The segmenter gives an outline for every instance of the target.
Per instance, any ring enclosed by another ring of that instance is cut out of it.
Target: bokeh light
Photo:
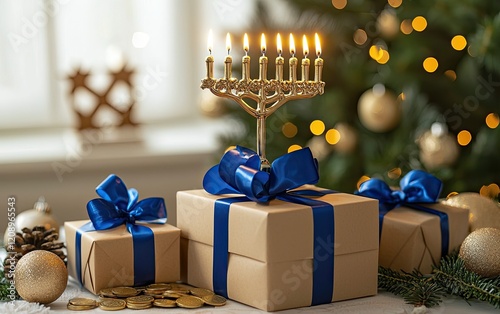
[[[400,29],[403,34],[408,35],[412,33],[413,31],[412,22],[410,19],[406,19],[402,21],[400,25]]]
[[[452,70],[446,70],[444,73],[450,80],[455,81],[457,77],[456,72]]]
[[[347,4],[347,0],[332,0],[332,4],[335,8],[340,10],[345,8]]]
[[[300,145],[295,144],[291,145],[288,149],[288,153],[302,149],[302,147]]]
[[[340,134],[338,130],[334,129],[329,129],[331,130],[328,130],[325,136],[326,141],[331,145],[334,145],[338,143],[340,139]]]
[[[486,122],[486,124],[489,128],[494,129],[498,127],[500,123],[499,115],[495,113],[491,113],[489,114],[488,114],[485,120]]]
[[[322,135],[325,130],[325,125],[323,121],[319,120],[315,120],[311,122],[310,126],[310,130],[312,134],[317,135]]]
[[[400,5],[401,7],[402,1],[403,0],[388,0],[388,4],[392,7],[394,8],[398,8]]]
[[[286,122],[282,127],[282,132],[285,137],[289,138],[293,138],[297,134],[298,130],[297,126],[290,122]]]
[[[356,44],[361,45],[365,44],[368,38],[367,33],[362,29],[358,29],[354,32],[353,37],[353,39]]]
[[[357,185],[357,186],[358,191],[362,183],[368,180],[370,180],[370,177],[365,175],[364,175],[358,180]]]
[[[452,38],[451,43],[452,47],[456,50],[459,51],[463,50],[466,46],[467,45],[467,41],[464,36],[460,35],[457,35]]]
[[[415,31],[421,32],[426,29],[427,25],[427,20],[422,16],[418,16],[414,18],[412,22],[412,26]]]
[[[470,132],[466,130],[463,130],[459,132],[457,136],[457,141],[459,145],[463,146],[467,146],[471,141],[472,140],[472,136]]]
[[[426,72],[432,73],[436,71],[438,67],[438,61],[433,57],[427,57],[423,62],[423,66]]]

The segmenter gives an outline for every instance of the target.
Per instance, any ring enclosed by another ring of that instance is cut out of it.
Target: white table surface
[[[343,313],[362,314],[366,313],[383,314],[399,314],[412,313],[413,307],[404,303],[403,299],[386,292],[381,292],[376,296],[338,302],[324,305],[282,311],[276,312],[281,314],[316,313]],[[89,297],[97,300],[98,298],[77,283],[74,279],[70,278],[68,285],[64,293],[54,302],[42,308],[41,305],[36,311],[18,310],[27,305],[25,301],[5,302],[0,304],[0,313],[24,313],[28,314],[33,313],[78,313],[76,312],[67,310],[66,306],[69,299],[76,297]],[[180,313],[203,314],[215,313],[215,314],[266,313],[266,312],[229,300],[225,306],[219,307],[206,306],[196,309],[185,309],[175,308],[171,309],[159,308],[154,307],[146,310],[143,310],[139,313]],[[478,313],[500,313],[500,309],[495,309],[487,303],[474,301],[469,305],[460,298],[451,297],[444,300],[441,306],[429,309],[427,313],[451,313],[455,314]],[[105,310],[97,309],[81,312],[84,313],[111,313]],[[116,313],[133,313],[137,314],[137,310],[125,309]]]

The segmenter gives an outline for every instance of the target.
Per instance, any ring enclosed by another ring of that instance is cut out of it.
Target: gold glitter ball
[[[15,287],[20,296],[26,301],[31,302],[36,302],[44,304],[51,303],[61,296],[67,286],[68,274],[67,269],[63,261],[56,254],[43,250],[35,250],[23,256],[17,264],[15,274]]]
[[[465,192],[452,196],[443,202],[443,203],[451,206],[465,208],[469,209],[469,224],[471,232],[481,228],[485,228],[488,227],[500,229],[500,207],[492,200],[477,193],[469,192]]]
[[[481,276],[486,277],[492,277],[500,275],[500,244],[500,229],[492,228],[481,228],[469,234],[461,245],[459,256],[464,262],[466,268],[471,271],[476,273]]]

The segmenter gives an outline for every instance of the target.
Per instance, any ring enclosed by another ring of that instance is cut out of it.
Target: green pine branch
[[[434,267],[431,275],[424,275],[416,270],[411,273],[399,272],[383,267],[379,267],[379,288],[384,289],[396,295],[403,297],[406,302],[418,306],[424,305],[427,307],[431,307],[439,305],[447,294],[458,296],[467,301],[474,299],[490,303],[496,308],[500,308],[500,277],[490,278],[484,278],[473,272],[466,269],[463,260],[459,258],[457,253],[453,253],[441,259],[439,267]]]

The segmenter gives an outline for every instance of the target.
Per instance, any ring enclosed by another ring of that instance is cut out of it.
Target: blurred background
[[[410,169],[425,169],[444,181],[443,197],[455,192],[474,191],[498,201],[500,177],[499,149],[500,145],[500,4],[494,1],[406,0],[311,0],[265,1],[221,0],[207,1],[69,0],[25,1],[3,0],[0,4],[0,195],[2,218],[7,216],[7,199],[15,196],[16,214],[30,208],[42,194],[52,208],[52,215],[60,222],[86,218],[85,203],[96,196],[94,189],[110,172],[119,175],[128,186],[139,190],[140,198],[158,196],[166,198],[170,223],[175,224],[175,191],[200,188],[204,172],[216,163],[226,148],[237,144],[255,149],[255,120],[233,102],[221,99],[199,88],[200,80],[206,75],[207,37],[210,28],[214,34],[215,78],[222,77],[226,31],[232,34],[233,77],[240,77],[244,32],[250,36],[251,76],[257,79],[260,33],[266,33],[269,62],[268,78],[274,77],[277,33],[284,39],[285,69],[289,56],[288,33],[294,33],[298,59],[303,58],[301,36],[306,35],[312,48],[315,32],[320,36],[324,63],[325,94],[311,99],[289,102],[268,119],[267,155],[270,160],[298,148],[309,146],[320,163],[321,186],[347,192],[354,192],[361,181],[378,176],[394,186]],[[4,231],[7,221],[1,218],[0,229]]]

